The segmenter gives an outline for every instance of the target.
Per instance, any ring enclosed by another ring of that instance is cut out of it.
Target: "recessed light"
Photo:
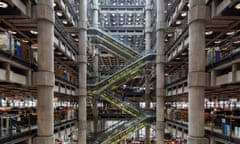
[[[182,12],[184,13],[181,13],[182,18],[183,17],[187,16],[187,12]]]
[[[226,35],[234,35],[236,33],[233,31],[229,31],[231,32],[227,32]]]
[[[239,3],[234,6],[235,9],[240,10],[240,3]]]
[[[57,16],[62,17],[63,15],[63,13],[61,12],[56,12],[56,14]]]
[[[62,23],[64,24],[68,24],[68,21],[67,20],[63,20]]]
[[[218,40],[213,43],[217,44],[221,43],[221,40]]]
[[[8,6],[9,5],[5,2],[0,2],[0,8],[7,8]]]
[[[28,43],[30,41],[26,40],[21,40],[25,43]]]
[[[207,31],[206,30],[205,35],[209,35],[213,34],[213,31]]]
[[[240,40],[237,40],[232,43],[236,44],[240,44]]]
[[[173,35],[174,34],[170,33],[166,35],[169,37],[172,37]]]
[[[181,58],[177,57],[176,60],[181,60]]]
[[[36,35],[38,34],[38,32],[33,30],[30,30],[30,33]]]
[[[177,20],[176,23],[176,25],[180,25],[182,23],[181,20]]]
[[[8,33],[12,34],[16,34],[16,32],[14,31],[9,30]]]

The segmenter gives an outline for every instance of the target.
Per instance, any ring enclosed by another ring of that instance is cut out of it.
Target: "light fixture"
[[[207,31],[206,30],[205,35],[209,35],[213,34],[213,31]]]
[[[73,39],[77,42],[80,40],[77,38]]]
[[[233,35],[236,33],[233,31],[229,31],[231,32],[227,32],[226,35],[230,35],[228,36]]]
[[[169,37],[172,37],[173,35],[174,34],[170,33],[166,35]]]
[[[9,5],[5,2],[0,2],[0,8],[7,8],[8,6]]]
[[[181,20],[177,20],[176,23],[176,25],[180,25],[182,23]]]
[[[33,30],[30,30],[30,33],[36,35],[38,34],[38,32]]]
[[[56,12],[56,14],[57,16],[62,17],[63,15],[63,13],[61,12]]]
[[[221,40],[218,40],[213,43],[217,44],[221,43]]]
[[[16,34],[16,32],[14,31],[9,30],[8,33],[11,34]]]
[[[68,25],[68,21],[67,20],[63,20],[62,23],[66,25],[67,23]]]
[[[237,40],[232,43],[236,44],[240,44],[240,40]]]
[[[240,3],[239,3],[234,6],[235,9],[240,10]]]
[[[183,17],[187,16],[187,12],[182,12],[181,15]]]
[[[21,40],[25,43],[28,43],[30,41],[26,40]]]
[[[77,35],[74,33],[72,33],[71,36],[75,37]]]
[[[166,42],[168,42],[168,39],[163,40]]]

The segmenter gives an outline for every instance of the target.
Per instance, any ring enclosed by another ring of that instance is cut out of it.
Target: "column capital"
[[[43,4],[38,4],[36,8],[37,16],[37,20],[46,20],[50,22],[50,23],[54,23],[55,21],[54,9],[49,5]]]
[[[188,136],[187,138],[188,144],[208,144],[208,139],[204,137],[198,137]]]
[[[54,137],[52,136],[45,136],[43,137],[42,135],[41,137],[37,137],[35,138],[33,143],[36,144],[53,144],[54,142]]]
[[[187,15],[189,15],[188,19],[188,23],[190,24],[195,21],[206,21],[207,18],[206,13],[206,6],[204,5],[196,5],[190,9],[188,13],[190,13]]]
[[[166,56],[164,55],[157,55],[156,60],[156,64],[162,64],[166,63]]]
[[[152,31],[152,29],[148,27],[149,28],[145,28],[145,33],[151,33]]]
[[[80,63],[87,63],[87,56],[83,55],[78,55],[77,58],[77,62]]]
[[[54,86],[55,81],[55,77],[53,72],[45,71],[41,71],[41,70],[37,72],[35,72],[36,74],[36,85],[39,86],[50,86],[50,87]]]
[[[79,21],[79,25],[78,29],[81,30],[87,30],[87,20],[85,21]]]
[[[188,86],[191,87],[205,87],[206,85],[206,74],[205,72],[197,71],[195,72],[189,72],[188,77]]]

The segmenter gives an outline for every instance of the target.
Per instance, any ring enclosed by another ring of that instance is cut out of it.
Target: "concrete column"
[[[236,82],[237,76],[237,64],[233,64],[232,67],[232,81],[233,83]]]
[[[32,138],[31,137],[29,138],[25,141],[25,144],[32,144]]]
[[[150,75],[151,77],[150,72],[150,70],[146,69],[145,74],[145,103],[146,103],[145,107],[146,109],[150,109]],[[151,143],[150,134],[150,127],[151,129],[150,125],[146,125],[145,130],[145,144],[149,144]]]
[[[93,8],[92,6],[93,14],[93,26],[97,27],[99,23],[98,24],[99,16],[98,18],[99,13],[99,11],[98,13],[99,7],[98,0],[93,0]]]
[[[53,95],[54,95],[53,91],[55,79],[54,72],[54,53],[53,48],[54,26],[54,19],[53,0],[39,0],[37,7],[37,15],[38,37],[38,71],[36,74],[37,97],[37,115],[38,113],[37,121],[38,131],[37,136],[34,141],[34,143],[39,144],[54,144],[54,126],[53,103]]]
[[[151,7],[151,0],[146,0],[145,13],[145,52],[146,54],[150,52],[151,50],[151,16],[152,18],[151,12],[152,8]]]
[[[79,55],[78,59],[79,65],[79,89],[78,93],[79,97],[78,118],[78,143],[81,144],[86,144],[87,142],[87,101],[87,91],[86,87],[87,81],[87,0],[79,0],[80,8],[79,6],[80,11],[79,16]]]
[[[216,144],[216,142],[214,138],[210,137],[209,140],[210,138],[210,144]]]
[[[189,23],[189,73],[188,77],[189,97],[189,106],[188,113],[189,113],[188,117],[189,121],[188,128],[188,144],[203,144],[207,143],[207,139],[204,138],[204,93],[206,84],[205,61],[205,24],[206,10],[205,1],[201,0],[190,0]]]
[[[164,103],[165,89],[164,84],[165,86],[164,64],[165,63],[164,46],[164,39],[165,21],[164,22],[165,16],[164,12],[165,8],[165,0],[156,0],[157,6],[157,20],[156,33],[157,31],[156,37],[157,41],[156,46],[157,50],[156,63],[156,84],[157,82],[156,89],[156,99],[157,103],[156,118],[156,130],[157,144],[164,144]]]
[[[210,74],[211,76],[210,75],[211,79],[210,84],[211,86],[215,86],[216,84],[216,71],[214,70],[212,70]]]
[[[93,73],[95,81],[95,83],[97,83],[99,79],[99,72],[98,74],[99,66],[98,68],[99,64],[98,66],[99,60],[99,50],[94,44],[93,49]]]

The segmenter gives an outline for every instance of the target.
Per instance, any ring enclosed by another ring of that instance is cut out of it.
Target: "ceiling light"
[[[115,16],[114,12],[112,15],[113,16]]]
[[[53,7],[57,6],[56,5],[56,3],[54,1]]]
[[[234,6],[235,9],[240,10],[240,3],[239,3]]]
[[[7,8],[8,6],[9,5],[5,2],[0,2],[0,8]]]
[[[240,44],[240,40],[237,40],[232,43],[236,44]]]
[[[75,37],[77,35],[74,33],[72,33],[71,36]]]
[[[176,21],[176,25],[180,25],[182,23],[181,20],[177,20],[179,21]]]
[[[172,3],[168,3],[168,6],[172,5],[170,4]]]
[[[213,31],[207,31],[206,30],[205,35],[209,35],[213,34]]]
[[[73,39],[78,42],[80,40],[77,38]]]
[[[163,40],[166,42],[168,42],[168,39]]]
[[[176,60],[181,60],[181,58],[177,57]]]
[[[182,18],[183,17],[187,16],[187,12],[182,12],[184,13],[181,13]]]
[[[172,37],[173,35],[174,34],[170,33],[166,35],[169,37]]]
[[[104,23],[107,25],[108,25],[108,22]]]
[[[38,32],[33,30],[30,30],[30,33],[36,35],[38,34]]]
[[[14,31],[9,30],[8,33],[12,34],[16,34],[16,32]]]
[[[221,43],[221,40],[218,40],[213,43],[217,44]]]
[[[63,15],[63,13],[61,12],[56,12],[56,14],[57,16],[62,17]]]
[[[26,40],[21,40],[25,43],[28,43],[30,41]]]
[[[67,20],[63,20],[62,23],[64,24],[68,24],[68,21]]]
[[[227,32],[226,35],[234,35],[236,33],[233,31],[229,31],[231,32]]]

